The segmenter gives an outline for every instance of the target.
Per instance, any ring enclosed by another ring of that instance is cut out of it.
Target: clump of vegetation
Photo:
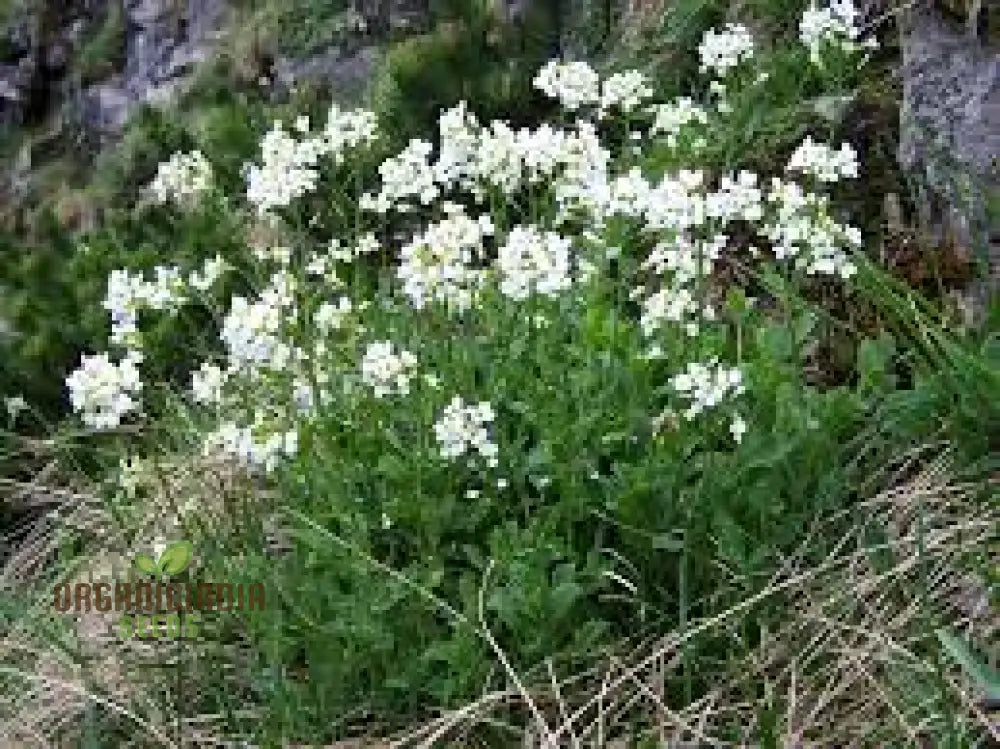
[[[108,4],[105,18],[97,30],[78,51],[74,65],[80,79],[80,85],[85,86],[105,79],[114,73],[120,71],[124,65],[125,55],[125,21],[123,6],[116,1]]]

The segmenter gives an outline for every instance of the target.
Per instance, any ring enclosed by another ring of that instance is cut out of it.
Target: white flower
[[[726,174],[721,177],[719,190],[706,196],[705,207],[707,216],[727,222],[738,220],[749,222],[759,222],[763,216],[763,194],[758,185],[758,178],[756,174],[743,170],[734,179]]]
[[[204,263],[201,271],[194,271],[189,275],[188,284],[194,289],[201,292],[205,292],[209,290],[223,274],[227,270],[228,265],[222,257],[217,255],[215,258],[207,259]]]
[[[445,458],[454,459],[474,450],[481,456],[487,458],[489,466],[495,466],[497,462],[498,448],[490,439],[487,426],[494,421],[495,415],[489,402],[481,402],[475,405],[466,405],[460,396],[455,396],[434,426],[435,436],[440,445],[441,456]]]
[[[677,147],[680,135],[685,128],[692,125],[705,126],[708,122],[708,114],[703,108],[697,105],[688,97],[682,97],[671,103],[655,105],[652,109],[654,116],[654,121],[650,131],[651,135],[665,134],[668,145],[672,147]]]
[[[380,244],[374,234],[370,232],[359,238],[354,250],[354,255],[357,256],[379,252]]]
[[[711,29],[705,33],[698,49],[702,72],[710,71],[716,74],[723,76],[741,62],[752,57],[754,50],[753,40],[747,28],[743,25],[730,23],[721,32]]]
[[[564,108],[570,111],[574,111],[586,105],[600,102],[599,76],[587,62],[562,62],[558,60],[551,60],[539,71],[533,82],[533,86],[551,98],[559,100]]]
[[[612,75],[604,81],[601,87],[600,106],[602,114],[614,108],[618,108],[623,112],[628,113],[639,107],[646,100],[653,96],[653,90],[649,85],[645,75],[639,71],[629,70]]]
[[[849,178],[857,178],[859,173],[857,154],[849,144],[845,143],[836,151],[828,146],[814,142],[808,135],[794,152],[786,168],[790,172],[799,172],[813,177],[824,183],[834,183],[842,177]]]
[[[247,199],[262,213],[288,206],[295,199],[313,190],[318,179],[320,158],[326,158],[337,164],[343,161],[348,150],[370,144],[379,138],[374,114],[366,110],[342,111],[335,104],[329,111],[327,123],[319,135],[298,141],[284,130],[277,121],[261,141],[262,165],[249,165],[247,172]],[[295,129],[305,136],[310,128],[308,118],[300,117],[295,124]]]
[[[339,329],[343,324],[348,315],[352,312],[353,307],[350,299],[346,297],[341,297],[337,305],[327,302],[321,304],[314,314],[313,319],[314,324],[322,333],[326,334],[333,330]]]
[[[692,420],[704,411],[717,407],[724,399],[741,395],[744,391],[741,371],[737,368],[727,368],[721,365],[713,358],[704,364],[690,363],[684,372],[674,376],[671,380],[671,385],[677,393],[689,401],[689,405],[682,413],[684,420]]]
[[[388,395],[397,394],[405,395],[409,393],[411,379],[417,364],[416,356],[403,349],[396,353],[391,342],[382,341],[369,344],[362,360],[361,371],[363,382],[373,389],[376,398],[381,398]]]
[[[293,200],[313,190],[318,179],[317,163],[322,151],[317,140],[297,141],[282,129],[281,123],[276,123],[261,141],[262,165],[249,165],[247,173],[247,199],[261,213],[290,205]]]
[[[856,268],[844,248],[859,249],[862,244],[861,232],[853,227],[840,225],[829,216],[827,199],[821,196],[805,192],[796,183],[784,182],[775,178],[767,198],[776,212],[771,221],[762,227],[762,232],[771,242],[778,260],[791,259],[808,274],[838,275],[845,280],[855,274]]]
[[[746,433],[747,429],[746,423],[740,415],[736,414],[733,418],[730,427],[730,431],[734,439],[737,443],[741,443],[743,435]]]
[[[385,213],[392,208],[408,209],[414,207],[414,201],[426,206],[438,197],[439,189],[434,179],[434,173],[429,160],[433,148],[432,144],[426,141],[413,139],[398,156],[387,159],[380,165],[379,170],[382,182],[381,192],[376,196],[363,196],[361,203],[362,209]]]
[[[242,297],[233,297],[229,312],[223,322],[221,337],[228,349],[231,368],[252,371],[262,367],[279,371],[284,369],[292,359],[293,349],[284,337],[284,321],[292,310],[292,301],[288,287],[289,277],[278,274],[272,280],[271,286],[263,292],[259,300],[252,303]]]
[[[168,161],[160,164],[154,178],[149,187],[156,201],[162,204],[171,201],[183,204],[211,189],[213,179],[211,166],[199,150],[189,153],[174,153]]]
[[[846,53],[853,53],[863,48],[877,47],[877,42],[873,39],[859,41],[860,31],[857,24],[858,12],[850,0],[833,0],[826,6],[821,8],[813,0],[808,8],[804,11],[799,24],[799,39],[809,51],[811,62],[820,67],[824,66],[822,54],[825,48],[837,48]]]
[[[28,408],[28,405],[23,396],[18,395],[18,396],[4,398],[5,409],[7,412],[9,419],[16,420],[19,414]]]
[[[155,278],[148,282],[141,272],[134,274],[126,269],[113,270],[109,276],[107,291],[103,306],[110,313],[112,326],[111,343],[136,346],[138,331],[137,322],[139,310],[146,309],[175,311],[186,299],[186,285],[178,268],[171,266],[154,268]]]
[[[259,467],[268,472],[273,471],[282,459],[294,456],[298,450],[298,436],[296,430],[276,431],[259,437],[253,428],[240,426],[232,422],[226,422],[207,435],[203,442],[203,454],[210,455],[220,453],[234,458],[241,463],[249,467]]]
[[[95,429],[103,430],[117,427],[126,414],[138,410],[139,404],[135,397],[143,389],[137,366],[141,358],[130,351],[118,364],[112,363],[106,353],[82,357],[80,367],[70,374],[66,380],[74,410],[80,412],[84,423]]]
[[[487,221],[475,220],[460,214],[431,225],[422,235],[415,238],[401,249],[397,274],[403,285],[403,293],[415,308],[421,309],[429,302],[441,302],[450,310],[460,312],[470,308],[485,280],[485,272],[471,266],[482,259],[483,238],[493,232],[493,226]]]
[[[198,370],[192,372],[192,397],[197,404],[216,405],[222,401],[222,391],[227,379],[227,374],[219,366],[204,361]]]
[[[524,300],[533,292],[547,296],[554,295],[570,287],[570,241],[552,232],[542,232],[533,227],[518,226],[511,230],[504,245],[499,250],[498,265],[501,276],[500,288],[503,294],[517,300]]]

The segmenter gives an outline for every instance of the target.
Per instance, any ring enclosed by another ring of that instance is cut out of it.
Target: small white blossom
[[[625,113],[631,112],[639,107],[645,101],[652,97],[654,93],[643,73],[634,69],[613,74],[601,84],[600,106],[601,112],[606,113],[615,107]]]
[[[570,241],[552,232],[542,232],[533,227],[518,226],[511,230],[506,241],[499,251],[498,264],[501,275],[500,287],[503,294],[517,300],[524,300],[533,292],[547,296],[554,295],[570,287]]]
[[[249,467],[259,467],[268,472],[273,471],[282,459],[294,456],[298,450],[298,436],[296,430],[277,431],[261,437],[256,434],[254,429],[227,422],[206,436],[203,443],[203,451],[205,455],[223,454],[234,458],[241,463]]]
[[[118,364],[113,363],[106,353],[82,356],[80,367],[70,374],[66,381],[70,394],[71,403],[75,411],[79,412],[85,424],[99,430],[113,429],[119,425],[123,417],[139,409],[139,403],[136,398],[143,387],[137,367],[141,357],[130,351]]]
[[[809,52],[811,62],[819,67],[823,67],[823,53],[826,49],[835,48],[849,54],[864,48],[878,47],[874,38],[859,42],[858,12],[851,0],[832,0],[823,8],[813,0],[804,12],[799,23],[799,39]]]
[[[744,392],[741,371],[737,368],[728,368],[721,365],[714,358],[705,363],[690,363],[684,372],[674,376],[671,380],[671,387],[689,401],[689,405],[682,413],[684,420],[692,420],[705,411],[717,407],[724,399],[739,396]]]
[[[743,435],[746,433],[747,429],[746,423],[741,416],[738,414],[733,417],[730,427],[730,431],[734,439],[737,443],[741,443]]]
[[[559,100],[564,108],[570,111],[575,111],[586,105],[595,104],[600,101],[599,76],[587,62],[562,62],[558,60],[551,60],[539,71],[533,82],[534,87],[551,98]]]
[[[725,26],[723,30],[718,31],[711,29],[705,33],[698,49],[702,72],[710,71],[723,77],[733,68],[753,56],[754,46],[752,37],[748,29],[744,25],[730,23]]]
[[[203,362],[199,369],[192,373],[192,397],[197,404],[216,405],[222,401],[222,391],[227,379],[227,373],[217,366],[208,362]]]
[[[435,435],[439,443],[442,457],[452,459],[460,457],[473,450],[486,459],[491,467],[497,463],[498,448],[490,439],[488,427],[494,421],[495,415],[489,402],[481,402],[475,405],[466,405],[460,396],[455,396],[434,426]]]
[[[485,280],[485,272],[472,266],[482,259],[484,237],[493,233],[493,228],[487,217],[477,220],[458,214],[432,225],[421,235],[415,238],[401,249],[397,274],[403,285],[403,293],[415,308],[421,309],[430,302],[444,303],[451,311],[462,312],[471,306]]]
[[[361,367],[362,381],[372,389],[376,398],[394,394],[407,395],[410,389],[410,382],[417,364],[417,358],[407,350],[395,351],[391,341],[381,341],[369,344],[362,360]]]
[[[188,284],[192,288],[201,292],[206,292],[212,287],[228,268],[228,265],[222,257],[217,255],[213,258],[207,259],[204,263],[201,271],[194,271],[189,275]]]
[[[826,184],[836,182],[841,178],[858,178],[859,168],[856,151],[847,143],[842,144],[837,151],[824,144],[814,142],[808,135],[794,152],[786,168],[790,172],[797,172],[811,176]]]
[[[149,187],[156,201],[160,203],[173,202],[187,205],[193,199],[211,189],[213,178],[211,165],[200,151],[188,153],[174,153],[168,161],[160,164],[154,178]]]
[[[326,334],[332,331],[341,328],[345,320],[353,310],[353,307],[350,299],[346,297],[341,297],[337,304],[326,302],[321,304],[314,314],[313,319],[314,324],[322,333]]]

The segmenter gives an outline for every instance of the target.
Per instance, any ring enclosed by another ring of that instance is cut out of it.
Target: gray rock
[[[120,79],[113,79],[88,88],[83,95],[81,118],[85,126],[91,128],[100,134],[117,133],[123,128],[135,104]]]
[[[367,45],[352,51],[346,51],[338,47],[330,48],[304,60],[298,60],[282,57],[278,58],[275,63],[276,82],[287,88],[301,82],[328,84],[330,88],[345,99],[357,99],[372,76],[382,49],[377,45]]]
[[[995,290],[1000,274],[1000,246],[996,245],[1000,227],[989,225],[986,197],[988,191],[1000,189],[997,159],[1000,154],[1000,56],[987,40],[976,37],[976,28],[944,18],[931,8],[918,7],[906,12],[901,22],[901,40],[903,97],[900,113],[899,162],[923,179],[933,198],[944,205],[944,210],[930,211],[927,217],[942,235],[948,232],[969,250],[988,260],[991,266],[991,285]],[[980,298],[990,291],[977,289]]]

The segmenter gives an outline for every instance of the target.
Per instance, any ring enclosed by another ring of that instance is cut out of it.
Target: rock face
[[[86,128],[106,137],[115,135],[138,105],[168,100],[198,64],[212,55],[213,47],[231,25],[229,0],[79,0],[70,4],[59,0],[27,0],[25,7],[0,30],[0,125],[16,126],[41,119],[57,102]],[[316,51],[305,59],[284,59],[278,62],[287,77],[297,79],[325,76],[349,86],[363,85],[371,73],[379,44],[390,32],[419,30],[429,17],[429,0],[353,0],[349,5],[365,30],[354,43]],[[72,63],[84,46],[102,33],[120,34],[121,62],[96,81],[80,81]],[[107,31],[109,19],[116,19],[121,25]],[[45,92],[46,101],[38,101],[40,92]]]
[[[1000,227],[990,224],[987,209],[988,193],[1000,189],[1000,35],[994,22],[995,8],[978,3],[968,3],[969,18],[950,17],[942,9],[921,5],[908,12],[901,22],[901,38],[903,98],[900,114],[900,164],[922,177],[937,206],[929,208],[929,218],[941,233],[950,233],[959,243],[989,259],[994,290],[1000,277]]]
[[[225,0],[126,0],[122,9],[124,17],[124,65],[121,71],[107,80],[86,88],[82,93],[82,110],[84,124],[102,133],[118,132],[136,106],[143,103],[155,103],[169,97],[179,82],[201,61],[207,58],[224,24],[227,7]]]

